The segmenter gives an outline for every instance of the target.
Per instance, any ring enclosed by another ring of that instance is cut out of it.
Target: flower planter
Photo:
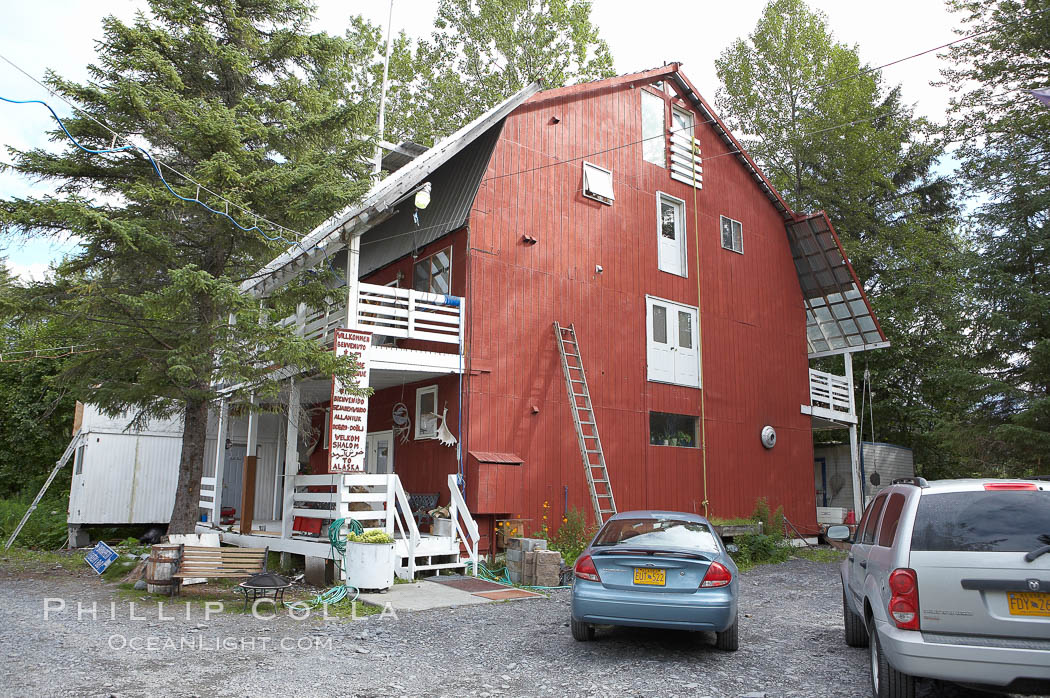
[[[395,544],[362,543],[347,541],[345,558],[346,566],[346,584],[360,589],[377,590],[387,589],[393,585],[395,560]]]
[[[452,537],[454,534],[454,529],[452,519],[448,518],[434,518],[431,529],[432,534],[436,536],[447,537]]]

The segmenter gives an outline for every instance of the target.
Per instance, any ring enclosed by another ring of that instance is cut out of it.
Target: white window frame
[[[720,217],[719,235],[722,248],[742,255],[744,253],[743,248],[743,227],[741,222],[724,215]],[[731,247],[726,247],[722,229],[726,221],[730,222],[731,230]],[[734,224],[739,232],[739,236],[735,235]],[[737,249],[737,242],[739,242],[739,249]]]
[[[688,278],[688,272],[687,235],[688,237],[686,210],[686,201],[661,191],[656,191],[657,224],[656,229],[658,249],[658,270],[686,278]],[[678,208],[680,225],[675,239],[678,243],[680,260],[680,267],[676,269],[665,268],[660,262],[660,247],[663,243],[662,232],[662,205],[665,201],[674,205]]]
[[[699,344],[699,308],[692,306],[646,294],[646,343],[647,381],[697,388],[702,388],[701,373],[702,356]],[[687,351],[696,354],[695,379],[685,380],[676,374],[675,363],[677,356],[672,361],[670,377],[654,376],[653,360],[655,356],[654,349],[658,349],[661,344],[668,348],[663,350],[674,352],[681,348],[679,341],[678,313],[684,311],[690,313],[692,325],[690,336],[692,345]],[[653,331],[654,303],[667,309],[667,343],[655,343]]]
[[[667,167],[666,103],[663,97],[648,90],[642,89],[641,94],[640,114],[642,125],[642,153],[644,161],[665,168]],[[647,134],[645,130],[645,104],[650,100],[653,105],[660,104],[660,111],[659,128],[657,134]],[[654,159],[647,157],[646,152],[647,147],[657,150],[656,146],[651,145],[650,139],[658,144],[659,157]],[[660,83],[658,88],[662,91],[663,87]]]
[[[84,457],[86,445],[82,444],[76,448],[74,456],[74,475],[80,475],[83,473]]]
[[[435,426],[433,432],[429,432],[421,430],[422,422],[421,416],[422,414],[422,396],[429,394],[433,394],[434,406],[434,412],[435,416],[438,403],[438,385],[432,385],[416,389],[415,415],[414,436],[416,440],[437,439],[437,426],[435,420]]]
[[[615,199],[613,183],[612,171],[583,160],[583,196],[599,201],[610,206]]]

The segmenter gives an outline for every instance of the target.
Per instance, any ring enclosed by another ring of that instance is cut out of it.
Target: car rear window
[[[970,491],[953,493],[925,494],[920,497],[912,537],[912,550],[947,551],[1025,552],[1050,544],[1050,491]]]
[[[614,546],[621,545],[635,547],[660,549],[664,548],[697,549],[707,552],[718,553],[720,549],[715,535],[708,525],[699,522],[668,518],[626,518],[610,520],[600,532],[591,545],[595,547]]]

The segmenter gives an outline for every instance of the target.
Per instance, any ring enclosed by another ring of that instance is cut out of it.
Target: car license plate
[[[639,585],[657,585],[662,586],[666,584],[666,571],[663,569],[641,568],[634,568],[634,584]]]
[[[1035,616],[1050,617],[1050,593],[1034,592],[1008,592],[1007,596],[1010,614],[1021,616]]]

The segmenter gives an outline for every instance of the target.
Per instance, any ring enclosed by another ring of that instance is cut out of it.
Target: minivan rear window
[[[925,494],[920,497],[912,536],[912,550],[944,551],[1025,552],[1050,544],[1050,491],[973,491],[935,494]]]

